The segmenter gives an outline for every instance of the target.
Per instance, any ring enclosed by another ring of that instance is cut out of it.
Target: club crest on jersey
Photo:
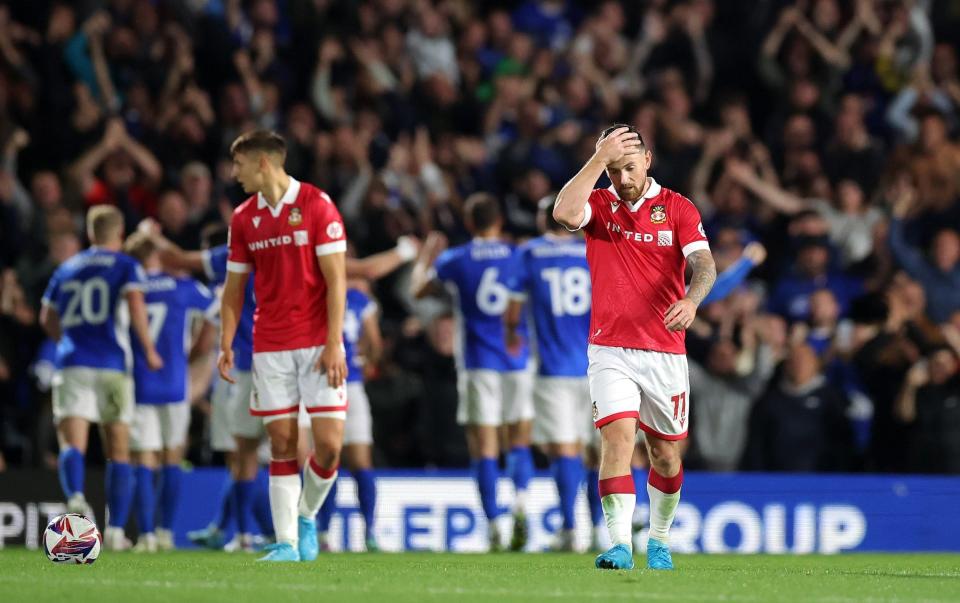
[[[261,220],[262,219],[258,216],[253,216],[252,221],[254,228],[258,227]]]
[[[660,204],[656,205],[653,205],[650,210],[650,217],[651,223],[656,224],[661,224],[665,222],[667,218],[664,205]]]
[[[289,212],[288,223],[292,226],[298,226],[302,223],[303,219],[301,211],[299,207],[292,207]]]

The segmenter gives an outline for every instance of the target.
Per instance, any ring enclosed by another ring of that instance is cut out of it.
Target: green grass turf
[[[832,603],[893,601],[960,602],[960,555],[729,556],[675,555],[676,570],[668,573],[640,569],[627,572],[594,570],[592,555],[530,554],[462,555],[444,554],[326,554],[314,563],[256,565],[253,556],[241,554],[179,552],[144,555],[106,552],[93,566],[67,566],[50,564],[41,551],[10,549],[0,551],[0,598],[1,602],[90,601],[97,603],[127,603],[212,601],[274,603],[290,601],[330,602],[335,601],[393,603],[447,601],[507,602],[660,601],[711,602],[827,601]]]

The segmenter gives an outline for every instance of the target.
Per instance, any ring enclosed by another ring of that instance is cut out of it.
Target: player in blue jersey
[[[253,514],[256,497],[256,479],[259,468],[258,449],[265,434],[261,420],[249,414],[249,402],[252,392],[253,317],[256,307],[253,289],[255,281],[251,277],[247,283],[237,332],[232,345],[235,359],[234,384],[218,378],[215,384],[212,400],[211,433],[211,445],[213,449],[224,453],[230,473],[230,480],[225,486],[222,504],[216,517],[207,528],[188,533],[189,540],[215,550],[225,546],[224,536],[231,522],[235,520],[238,534],[236,546],[248,551],[254,549],[254,534]],[[160,235],[148,222],[141,227],[160,248],[163,265],[169,269],[186,270],[203,273],[211,284],[221,286],[226,278],[228,249],[226,244],[210,246],[200,251],[184,251]],[[270,527],[270,522],[259,521],[261,527]]]
[[[344,327],[344,341],[348,366],[347,389],[348,406],[344,434],[343,458],[356,483],[358,501],[365,524],[365,543],[368,553],[379,550],[375,533],[376,486],[372,468],[372,446],[373,440],[372,419],[369,402],[364,386],[365,366],[375,365],[382,351],[382,341],[378,318],[378,304],[364,292],[369,287],[365,281],[353,279],[348,282]],[[318,537],[321,548],[329,549],[327,534],[331,517],[336,508],[336,483],[320,510],[318,518]]]
[[[166,363],[160,371],[148,371],[142,346],[134,341],[134,379],[136,406],[131,432],[131,448],[134,453],[136,482],[134,501],[140,536],[135,550],[149,552],[174,549],[172,528],[178,505],[182,472],[181,467],[190,419],[188,354],[191,348],[192,320],[198,313],[207,318],[196,339],[199,356],[213,348],[215,328],[211,322],[218,312],[215,298],[205,286],[189,277],[176,277],[163,271],[157,247],[147,234],[135,233],[125,242],[124,251],[140,261],[147,273],[145,292],[151,339]],[[159,471],[161,476],[159,497],[160,511],[160,526],[155,526],[157,497],[154,486]]]
[[[461,349],[454,350],[458,371],[458,422],[466,426],[468,445],[485,514],[489,523],[491,550],[497,550],[501,543],[496,520],[500,513],[497,503],[497,492],[499,444],[498,427],[506,424],[510,449],[507,458],[507,469],[515,485],[513,550],[523,549],[527,530],[524,509],[527,485],[533,473],[533,464],[529,447],[533,414],[532,391],[532,374],[528,369],[529,353],[525,343],[511,356],[504,347],[503,315],[507,307],[509,293],[503,279],[511,266],[514,247],[500,240],[502,217],[497,200],[489,194],[477,193],[468,198],[464,211],[466,224],[475,238],[469,243],[441,252],[443,239],[431,237],[415,267],[411,277],[412,294],[416,297],[442,294],[444,284],[450,288],[455,297],[455,313],[459,321]]]
[[[129,425],[134,412],[130,327],[143,347],[147,366],[152,370],[163,368],[163,362],[151,340],[143,290],[146,276],[136,260],[120,252],[123,244],[124,226],[122,214],[113,206],[96,206],[87,213],[87,233],[93,246],[69,259],[55,271],[43,296],[40,321],[47,334],[57,342],[57,374],[54,381],[53,409],[61,450],[59,461],[61,483],[71,512],[88,512],[89,508],[83,495],[84,463],[90,423],[99,423],[103,428],[105,457],[108,461],[106,479],[109,519],[104,535],[104,547],[115,550],[129,548],[123,529],[128,517],[132,495],[129,444]]]
[[[554,549],[564,551],[574,551],[574,505],[583,475],[582,445],[588,436],[590,395],[587,380],[587,340],[589,332],[591,296],[590,276],[586,259],[586,245],[582,237],[570,232],[552,218],[553,198],[549,197],[540,203],[538,225],[544,235],[519,246],[512,270],[507,280],[511,298],[505,317],[507,349],[512,352],[518,351],[524,342],[519,329],[529,318],[533,328],[538,369],[534,390],[535,417],[533,427],[533,439],[552,460],[552,472],[556,482],[563,522]]]

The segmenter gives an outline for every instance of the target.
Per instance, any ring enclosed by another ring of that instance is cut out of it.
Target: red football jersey
[[[685,354],[684,331],[669,332],[663,322],[667,309],[685,295],[685,257],[694,251],[709,248],[698,210],[688,198],[660,186],[652,177],[646,194],[633,204],[620,200],[614,188],[594,189],[590,195],[581,227],[585,232],[592,287],[590,344]]]
[[[291,178],[291,184],[275,208],[271,208],[259,192],[235,209],[230,225],[228,270],[232,272],[255,272],[254,288],[256,299],[256,309],[254,317],[254,352],[283,351],[325,345],[327,332],[326,284],[316,256],[346,251],[346,236],[341,216],[329,196],[315,187]]]

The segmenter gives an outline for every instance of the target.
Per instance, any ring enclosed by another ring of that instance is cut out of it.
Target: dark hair
[[[273,131],[267,130],[255,130],[241,135],[231,144],[230,149],[231,157],[239,153],[245,153],[258,152],[278,154],[283,159],[286,155],[286,143],[283,137]]]
[[[470,226],[471,230],[476,231],[486,230],[501,220],[501,212],[499,203],[495,197],[491,194],[482,192],[478,192],[471,195],[467,198],[464,207],[464,214]]]
[[[627,132],[636,134],[639,139],[642,147],[646,148],[643,138],[638,129],[634,126],[622,123],[616,123],[603,130],[599,138],[600,141],[605,138],[614,131],[620,128],[627,128]]]
[[[559,223],[553,216],[553,211],[556,201],[556,195],[551,194],[544,197],[539,201],[538,206],[539,211],[543,213],[545,218],[545,226],[547,231],[567,231],[566,227]]]

